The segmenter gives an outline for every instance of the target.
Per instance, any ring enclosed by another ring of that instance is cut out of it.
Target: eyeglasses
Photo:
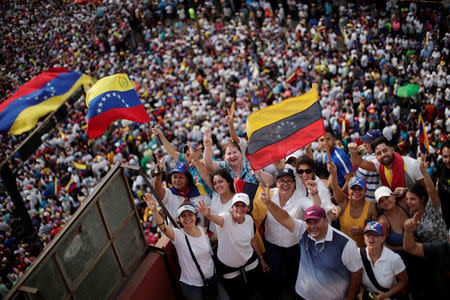
[[[301,175],[302,174],[304,173],[309,174],[310,174],[314,171],[311,169],[299,169],[298,168],[297,173]]]
[[[282,184],[291,184],[295,182],[294,180],[277,180],[277,183]]]

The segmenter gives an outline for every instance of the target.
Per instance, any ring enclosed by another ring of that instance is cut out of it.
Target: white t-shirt
[[[221,201],[220,195],[216,192],[213,192],[212,197],[210,208],[210,213],[219,214],[223,212],[229,212],[231,211],[232,203],[231,199],[227,202],[224,205]],[[217,233],[217,225],[213,222],[211,221],[209,227],[210,231]]]
[[[275,219],[272,214],[268,210],[267,215],[265,222],[265,228],[264,235],[267,241],[278,246],[287,248],[295,245],[299,242],[296,234],[292,233],[288,230]],[[293,194],[282,208],[287,211],[290,216],[295,219],[301,219],[301,215],[303,214],[300,204],[300,196],[295,189]],[[273,189],[273,196],[271,201],[281,208],[279,198],[278,187]]]
[[[217,255],[220,261],[226,265],[235,268],[243,266],[251,257],[254,251],[251,245],[251,240],[254,236],[254,222],[250,215],[245,215],[245,219],[243,223],[239,224],[233,220],[233,218],[230,212],[223,212],[218,215],[224,218],[224,222],[223,226],[217,226],[218,242],[218,248]],[[228,274],[224,274],[224,278],[229,279],[239,276],[240,271],[236,271]],[[244,268],[247,271],[251,270],[257,266],[258,260]]]
[[[189,285],[198,286],[200,287],[204,285],[203,281],[190,253],[185,237],[185,233],[183,229],[173,228],[174,234],[174,238],[173,243],[177,251],[177,254],[181,271],[180,281]],[[214,263],[212,259],[212,251],[209,239],[205,234],[201,227],[197,227],[201,232],[201,236],[196,238],[187,234],[191,248],[206,279],[210,277],[214,274]]]
[[[373,264],[369,257],[367,247],[366,251],[369,262],[372,267],[375,277],[379,285],[386,288],[392,288],[396,283],[396,276],[405,270],[405,265],[402,259],[399,255],[388,248],[387,247],[383,247],[382,253],[379,259]],[[377,289],[372,283],[367,274],[365,268],[362,279],[362,285],[369,291],[377,291]],[[359,254],[358,256],[362,263],[361,257]]]
[[[165,191],[165,195],[162,201],[165,206],[174,220],[178,220],[178,209],[182,203],[187,199],[183,197],[173,194],[171,190],[165,187],[164,186]],[[206,206],[210,206],[211,202],[211,199],[206,195],[200,195],[200,196],[189,198],[190,203],[195,204],[193,205],[198,205],[201,199],[202,200],[203,199]],[[204,227],[204,218],[203,216],[199,214],[200,221],[200,225]]]
[[[402,156],[407,174],[416,182],[424,178],[420,170],[420,168],[419,164],[417,160],[409,157],[403,156]],[[375,166],[378,173],[380,173],[380,162],[377,160],[373,160],[375,161],[372,161]]]

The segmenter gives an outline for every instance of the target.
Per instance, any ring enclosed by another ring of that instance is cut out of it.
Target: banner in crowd
[[[255,170],[259,170],[270,164],[278,161],[301,148],[316,140],[325,133],[325,130],[320,107],[317,85],[314,83],[312,89],[305,93],[299,96],[286,99],[279,103],[265,108],[250,115],[247,120],[247,134],[249,138],[246,156],[251,166]]]
[[[22,86],[9,98],[0,104],[0,131],[18,135],[28,131],[34,128],[38,120],[49,113],[55,111],[66,99],[70,97],[75,90],[82,84],[86,89],[89,84],[93,84],[93,80],[90,76],[71,71],[65,68],[57,67],[59,68],[52,68],[45,72],[33,78]]]
[[[149,122],[150,118],[126,74],[116,74],[116,75],[105,77],[101,79],[91,88],[87,94],[86,101],[88,108],[87,121],[88,119],[87,134],[91,139],[102,135],[113,121],[121,119],[125,119],[140,123]]]

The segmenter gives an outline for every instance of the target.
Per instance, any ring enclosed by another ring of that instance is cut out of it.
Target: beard
[[[394,154],[392,154],[389,158],[382,161],[381,160],[381,165],[382,163],[385,167],[386,166],[392,163],[394,159]]]

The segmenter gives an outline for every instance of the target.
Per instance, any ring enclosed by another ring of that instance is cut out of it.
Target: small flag
[[[291,83],[295,81],[296,80],[297,72],[294,70],[291,75],[287,78],[286,82],[289,83]]]
[[[75,162],[76,161],[72,161],[73,164],[75,168],[76,169],[81,173],[83,174],[84,173],[87,171],[87,165]]]
[[[57,128],[58,126],[58,130],[61,137],[64,141],[67,141],[68,140],[66,136],[62,131],[60,126],[58,124]]]
[[[269,106],[250,115],[247,120],[247,134],[249,137],[248,146],[246,152],[246,157],[254,170],[259,170],[272,163],[276,162],[319,138],[325,133],[325,129],[322,117],[317,86],[315,83],[311,90],[302,95],[287,99],[275,105]]]
[[[421,153],[425,153],[429,151],[429,143],[428,139],[424,122],[421,115],[419,113],[419,123],[418,125],[420,134],[419,137],[419,145]]]
[[[54,189],[55,196],[58,196],[61,189],[62,189],[62,185],[61,184],[58,177],[56,177],[55,176],[54,185],[55,191]]]
[[[75,189],[76,189],[77,186],[75,181],[74,181],[72,177],[71,177],[69,181],[65,187],[65,191],[70,192],[71,192]]]
[[[87,133],[91,139],[102,135],[113,121],[120,119],[125,119],[140,123],[149,122],[150,119],[136,92],[126,74],[117,74],[115,75],[106,77],[99,80],[89,91],[87,95],[86,101],[88,108],[88,113],[87,118],[88,122]]]
[[[18,135],[33,129],[40,118],[54,111],[82,85],[87,86],[94,82],[90,76],[71,71],[65,68],[52,68],[47,71],[38,75],[23,85],[9,98],[4,101],[0,104],[0,131]]]

